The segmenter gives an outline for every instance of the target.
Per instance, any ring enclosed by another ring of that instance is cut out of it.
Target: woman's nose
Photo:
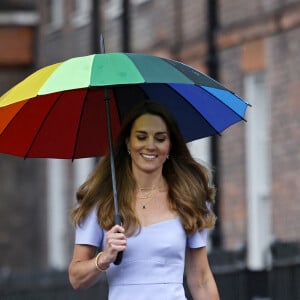
[[[149,149],[153,149],[155,147],[154,138],[151,138],[151,137],[147,139],[146,147]]]

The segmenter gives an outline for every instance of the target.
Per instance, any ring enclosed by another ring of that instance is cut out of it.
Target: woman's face
[[[148,173],[153,172],[158,170],[162,170],[163,165],[169,153],[171,145],[168,130],[166,125],[162,118],[158,116],[149,114],[144,114],[135,120],[133,124],[127,146],[129,151],[131,152],[132,164],[133,171],[140,170]]]

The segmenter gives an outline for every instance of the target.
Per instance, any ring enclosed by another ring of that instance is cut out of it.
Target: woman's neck
[[[151,189],[160,188],[164,186],[165,185],[165,181],[161,172],[153,173],[149,174],[144,172],[135,172],[134,177],[136,181],[138,190],[139,189]]]

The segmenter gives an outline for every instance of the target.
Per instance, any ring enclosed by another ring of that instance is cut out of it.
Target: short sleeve
[[[208,229],[204,228],[201,232],[198,232],[198,231],[188,236],[187,241],[187,246],[190,248],[198,248],[205,247],[207,244],[207,239]]]
[[[95,207],[81,223],[82,224],[76,226],[75,239],[75,244],[79,244],[90,245],[97,247],[100,247],[103,239],[103,229],[99,226],[97,218],[96,209]]]
[[[208,230],[209,229],[205,228],[200,232],[198,231],[188,236],[187,241],[187,246],[190,248],[199,248],[207,246],[207,240]],[[211,203],[207,202],[206,201],[206,205],[209,210],[213,209]]]

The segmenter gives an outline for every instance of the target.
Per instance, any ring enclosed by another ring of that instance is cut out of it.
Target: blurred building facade
[[[8,274],[12,272],[46,267],[43,253],[47,252],[45,241],[45,235],[46,226],[44,222],[46,209],[44,200],[46,194],[44,162],[39,160],[25,161],[21,158],[17,158],[2,154],[0,158],[0,199],[0,250],[1,254],[0,265],[0,274]],[[36,57],[36,45],[38,38],[37,32],[39,17],[35,1],[1,1],[0,6],[0,93],[2,94],[25,77],[35,70],[37,62]]]
[[[219,189],[217,206],[221,249],[233,251],[247,248],[247,261],[249,269],[262,270],[270,265],[270,244],[277,240],[288,242],[300,241],[300,209],[298,177],[300,169],[299,135],[300,119],[296,116],[300,111],[299,93],[300,59],[300,1],[233,1],[210,1],[215,3],[216,22],[212,34],[216,53],[209,53],[208,40],[209,24],[208,11],[209,1],[153,0],[110,1],[80,0],[30,1],[2,1],[0,7],[0,92],[4,92],[35,69],[70,57],[91,54],[99,51],[99,35],[103,32],[107,52],[124,51],[149,53],[182,61],[204,72],[209,72],[209,62],[213,59],[217,67],[219,80],[253,105],[247,115],[248,122],[235,125],[222,134],[217,143],[217,151],[219,156],[217,168]],[[72,255],[73,230],[68,217],[68,211],[75,202],[75,190],[86,177],[94,164],[93,160],[69,162],[60,160],[24,160],[1,154],[0,159],[0,212],[2,217],[0,221],[1,272],[49,268],[65,269]],[[211,139],[206,140],[199,145],[192,146],[194,155],[210,164],[214,158],[210,155]],[[11,16],[18,13],[26,15],[15,19]],[[207,154],[202,154],[204,148]]]

